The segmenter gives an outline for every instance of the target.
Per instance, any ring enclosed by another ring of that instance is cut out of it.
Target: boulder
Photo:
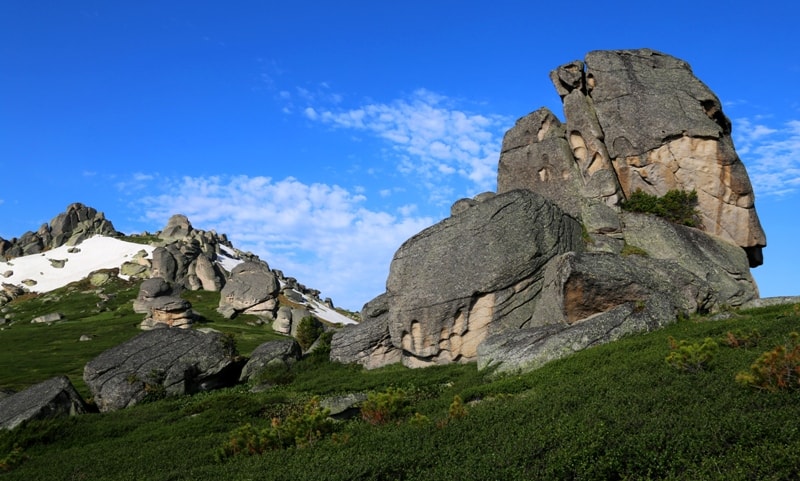
[[[280,290],[280,285],[277,278],[266,263],[262,262],[247,261],[234,267],[227,282],[221,291],[221,296],[218,311],[225,316],[231,312],[238,313],[245,312],[250,308],[277,296]]]
[[[490,198],[421,232],[404,243],[394,256],[387,281],[388,327],[392,344],[403,351],[403,362],[413,366],[456,361],[465,362],[475,359],[477,346],[486,335],[489,325],[520,327],[530,320],[529,312],[518,307],[531,303],[541,286],[543,265],[551,258],[559,254],[582,249],[580,224],[547,199],[530,191],[517,190]]]
[[[283,367],[287,368],[301,357],[302,353],[299,344],[293,339],[271,341],[260,345],[253,351],[248,361],[242,370],[240,377],[240,381],[257,380],[259,376],[264,370],[274,366]]]
[[[159,234],[159,238],[168,243],[184,239],[194,230],[188,218],[184,215],[180,214],[171,216],[163,230]]]
[[[13,429],[25,421],[36,419],[45,419],[82,414],[89,412],[88,406],[66,376],[59,376],[37,384],[21,392],[0,398],[0,429]]]
[[[675,316],[669,301],[659,295],[654,295],[642,303],[628,302],[619,305],[607,311],[593,315],[575,324],[565,325],[560,323],[508,331],[490,336],[478,348],[478,369],[494,368],[494,373],[529,371],[540,367],[550,361],[566,357],[586,348],[614,341],[631,333],[651,331],[660,328],[674,320]]]
[[[160,326],[187,328],[194,322],[195,315],[191,308],[191,303],[181,298],[178,294],[180,289],[174,287],[163,278],[157,277],[143,281],[140,286],[139,293],[133,303],[134,312],[148,314],[139,327],[145,331]]]
[[[390,337],[388,324],[389,320],[389,306],[386,294],[382,294],[366,304],[361,311],[362,322],[346,326],[342,329],[335,332],[331,340],[331,350],[330,357],[332,361],[346,364],[357,363],[362,365],[366,368],[370,369],[401,362],[402,358],[402,351],[394,346]]]
[[[85,365],[83,377],[92,394],[96,404],[101,411],[113,411],[134,405],[149,397],[189,394],[232,385],[238,380],[241,368],[236,359],[237,355],[235,347],[228,337],[215,332],[207,333],[190,330],[163,328],[145,332],[130,340],[104,352]]]
[[[30,321],[35,324],[51,324],[58,321],[62,320],[64,318],[63,314],[56,312],[52,312],[54,313],[49,313],[44,315],[38,316]]]

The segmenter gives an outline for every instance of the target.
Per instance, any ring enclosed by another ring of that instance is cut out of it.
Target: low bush
[[[291,414],[283,421],[276,417],[272,418],[270,427],[262,429],[256,428],[249,423],[239,427],[230,433],[228,440],[217,450],[215,457],[217,461],[222,461],[231,457],[241,455],[258,455],[270,450],[284,449],[290,447],[306,447],[311,445],[335,431],[333,422],[329,417],[330,411],[320,407],[319,398],[315,397],[305,404],[301,412]]]
[[[621,203],[622,210],[651,214],[664,218],[674,223],[694,227],[700,225],[699,213],[696,209],[698,200],[696,191],[671,190],[661,197],[649,194],[637,189],[629,198]]]
[[[385,391],[369,393],[367,400],[362,403],[361,410],[361,415],[364,420],[373,425],[380,425],[401,420],[407,413],[407,409],[410,403],[404,390],[389,387]]]
[[[800,334],[792,331],[788,342],[762,354],[751,366],[749,370],[737,374],[736,381],[740,383],[771,392],[776,392],[782,390],[789,390],[800,389]]]
[[[728,331],[725,336],[721,339],[721,343],[726,346],[733,348],[748,348],[757,346],[762,336],[758,330],[752,329],[752,330],[745,332],[741,330]]]
[[[681,371],[695,373],[706,369],[713,358],[718,346],[712,338],[708,337],[701,343],[691,343],[685,340],[677,341],[671,335],[668,339],[670,347],[670,352],[665,360],[668,365]]]

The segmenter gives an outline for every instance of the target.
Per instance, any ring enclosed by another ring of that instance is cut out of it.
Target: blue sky
[[[735,144],[755,186],[757,209],[768,238],[764,265],[752,271],[764,296],[798,295],[800,179],[800,60],[793,34],[800,9],[794,1],[752,2],[630,2],[430,1],[174,1],[4,1],[0,3],[0,237],[11,238],[36,229],[76,201],[102,210],[118,230],[129,233],[161,230],[171,214],[185,213],[197,228],[227,233],[237,247],[257,253],[268,263],[333,298],[335,303],[354,310],[383,291],[391,257],[405,239],[447,216],[454,200],[496,188],[496,167],[503,133],[520,117],[544,105],[563,118],[560,101],[547,76],[552,69],[598,49],[652,48],[688,61],[697,76],[717,94],[733,124]]]

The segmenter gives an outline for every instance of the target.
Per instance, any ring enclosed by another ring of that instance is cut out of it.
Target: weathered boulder
[[[275,366],[287,368],[302,356],[302,352],[298,343],[293,339],[271,341],[260,345],[253,351],[248,361],[242,370],[239,380],[245,382],[252,379],[257,380],[260,374],[265,370]]]
[[[131,406],[143,400],[148,396],[179,395],[206,391],[232,385],[238,380],[241,368],[236,359],[237,355],[234,345],[226,336],[216,332],[204,333],[192,330],[163,328],[145,332],[130,340],[104,352],[85,365],[83,378],[92,393],[96,404],[101,411],[112,411]]]
[[[277,278],[266,263],[249,261],[238,265],[232,270],[231,275],[222,290],[218,311],[227,317],[243,312],[268,300],[277,297],[280,290],[280,285]]]
[[[542,268],[549,259],[559,254],[582,249],[580,224],[542,196],[529,191],[517,190],[490,198],[421,232],[403,244],[394,256],[387,281],[388,327],[392,344],[403,351],[403,362],[412,366],[475,360],[477,346],[488,333],[489,325],[498,330],[508,326],[521,327],[530,321],[530,309],[519,308],[534,301],[542,282]]]
[[[735,307],[758,297],[758,288],[750,272],[748,259],[745,251],[721,238],[707,234],[697,229],[674,224],[654,216],[631,213],[623,213],[622,218],[627,244],[643,249],[652,259],[662,259],[674,261],[688,271],[705,280],[713,291],[716,300],[714,309],[724,306]]]
[[[189,328],[194,321],[195,315],[191,308],[191,303],[179,297],[180,288],[176,288],[164,279],[159,277],[144,280],[140,286],[139,293],[133,303],[134,312],[148,314],[139,327],[145,331],[159,326]]]
[[[193,228],[188,218],[184,215],[180,214],[171,216],[163,230],[159,232],[159,237],[167,243],[173,242],[177,240],[185,239],[193,230]]]
[[[330,357],[332,361],[348,364],[357,363],[368,369],[401,362],[402,358],[402,351],[393,345],[390,337],[388,325],[389,319],[389,306],[386,294],[382,294],[366,304],[361,311],[362,322],[344,327],[334,333],[331,342],[331,350]]]
[[[59,376],[35,385],[23,391],[4,397],[0,397],[0,429],[13,429],[25,421],[36,419],[46,419],[88,413],[89,409],[85,402],[66,376]]]
[[[58,321],[62,320],[64,318],[63,313],[55,312],[50,313],[35,317],[31,321],[31,323],[36,324],[51,324]]]
[[[631,333],[652,331],[661,327],[674,320],[675,315],[672,304],[661,295],[656,294],[641,303],[627,302],[604,312],[598,313],[577,323],[567,325],[560,323],[503,332],[487,338],[478,348],[478,369],[493,367],[496,373],[533,370],[553,360],[562,358],[584,349],[597,345],[611,342]]]

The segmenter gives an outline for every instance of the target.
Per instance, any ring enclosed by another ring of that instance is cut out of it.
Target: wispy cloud
[[[757,195],[770,195],[779,196],[800,192],[800,120],[789,121],[779,126],[768,126],[760,119],[741,118],[735,120],[733,135],[739,155],[744,161]]]
[[[416,176],[434,192],[440,196],[443,189],[453,192],[452,182],[467,182],[473,192],[494,189],[496,180],[496,167],[504,131],[513,121],[500,115],[474,113],[458,108],[454,100],[421,88],[408,97],[385,103],[366,103],[354,108],[345,108],[325,102],[321,95],[304,95],[309,104],[302,112],[307,119],[337,128],[366,132],[384,140],[390,147],[387,151],[401,173]],[[341,101],[341,95],[335,99]],[[452,201],[448,193],[447,200]]]
[[[416,210],[406,205],[395,212],[381,212],[364,208],[366,197],[335,185],[303,183],[294,178],[275,180],[268,177],[235,176],[231,177],[187,177],[171,179],[158,178],[150,187],[159,189],[159,193],[136,200],[134,208],[140,209],[147,220],[163,226],[171,215],[179,213],[185,214],[196,227],[226,233],[236,247],[256,253],[272,266],[333,298],[335,302],[351,309],[359,309],[364,302],[383,292],[391,258],[402,242],[434,222],[432,218],[414,215]]]

